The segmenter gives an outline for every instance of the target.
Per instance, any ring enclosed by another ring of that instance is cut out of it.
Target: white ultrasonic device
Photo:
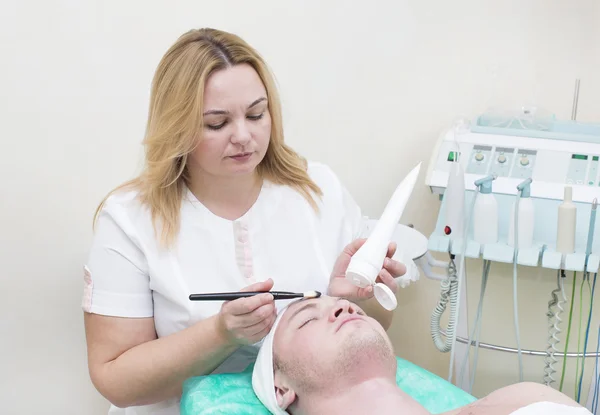
[[[346,273],[346,278],[355,285],[362,288],[373,286],[374,295],[380,304],[387,310],[394,310],[397,306],[397,300],[395,294],[384,283],[376,283],[376,279],[381,271],[393,235],[416,183],[422,163],[419,163],[404,179],[398,186],[386,206],[381,217],[378,221],[368,239],[352,257]]]

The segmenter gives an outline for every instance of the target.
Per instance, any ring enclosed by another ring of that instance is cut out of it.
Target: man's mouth
[[[341,321],[336,330],[336,332],[340,330],[342,326],[349,322],[358,320],[362,320],[363,319],[359,316],[353,316],[344,319]]]

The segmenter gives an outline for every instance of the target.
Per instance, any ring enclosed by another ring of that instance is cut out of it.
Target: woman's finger
[[[267,318],[256,323],[244,329],[245,335],[247,337],[253,337],[264,331],[268,332],[271,328],[275,321],[275,316],[272,315]]]
[[[382,269],[380,273],[379,272],[379,277],[378,279],[392,290],[392,292],[396,293],[398,289],[398,286],[394,278],[386,269]]]
[[[368,299],[372,297],[373,297],[374,293],[373,292],[373,286],[369,286],[362,288],[358,288],[357,293],[358,298],[361,299]]]
[[[347,244],[343,250],[343,254],[344,253],[350,257],[352,257],[362,246],[366,241],[368,239],[364,238],[360,238],[352,241],[351,243]]]
[[[271,326],[264,328],[260,331],[249,338],[250,343],[256,343],[260,341],[266,337],[271,329]]]
[[[256,311],[260,308],[266,305],[274,305],[274,296],[270,293],[264,293],[256,295],[249,297],[236,299],[229,302],[223,306],[226,311],[232,315],[241,316],[252,313]]]
[[[348,298],[354,296],[356,292],[357,288],[349,281],[344,278],[338,278],[340,277],[331,279],[328,289],[328,295],[335,297]]]
[[[402,263],[392,259],[388,258],[387,257],[384,261],[383,268],[384,269],[390,273],[394,278],[396,277],[403,276],[407,271],[406,266]]]
[[[257,282],[245,287],[240,290],[241,292],[262,291],[267,291],[271,290],[274,284],[274,281],[270,278],[266,279],[268,280]]]
[[[240,327],[250,327],[258,323],[268,320],[273,317],[273,308],[275,308],[274,303],[270,303],[262,306],[250,313],[240,316],[236,316],[240,321]]]
[[[392,258],[395,254],[397,249],[397,245],[395,242],[391,242],[388,246],[387,256],[388,258]]]

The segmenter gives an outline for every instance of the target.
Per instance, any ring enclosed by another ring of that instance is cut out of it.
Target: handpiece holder
[[[590,218],[588,233],[588,237],[586,247],[586,252],[584,264],[584,269],[587,270],[587,266],[589,261],[589,257],[592,251],[592,247],[595,227],[597,207],[598,203],[597,198],[594,198],[592,202]]]
[[[384,283],[376,283],[376,279],[381,271],[393,233],[396,228],[414,188],[421,168],[420,162],[404,179],[398,186],[386,206],[381,217],[367,240],[352,257],[346,273],[346,278],[355,285],[362,288],[373,286],[374,295],[382,306],[388,310],[396,309],[397,303],[395,294]]]
[[[532,182],[532,178],[528,178],[522,182],[517,186],[517,190],[521,193],[521,197],[530,197],[531,191],[531,190],[530,186]]]
[[[481,193],[491,193],[492,187],[491,182],[497,178],[497,175],[493,174],[477,180],[474,183],[475,186],[479,187],[480,194]]]

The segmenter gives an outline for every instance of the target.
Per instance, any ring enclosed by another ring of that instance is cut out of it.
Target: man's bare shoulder
[[[509,415],[519,409],[534,403],[541,402],[550,402],[575,407],[581,408],[581,405],[566,395],[550,387],[540,384],[532,382],[522,382],[499,389],[480,399],[473,403],[458,409],[444,413],[443,415]]]

